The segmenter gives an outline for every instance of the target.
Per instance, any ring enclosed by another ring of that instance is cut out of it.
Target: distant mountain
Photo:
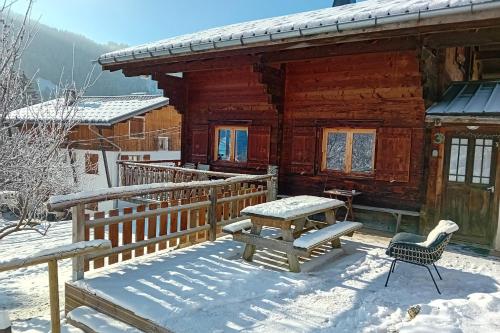
[[[21,65],[23,71],[28,78],[35,76],[43,96],[47,98],[60,81],[65,82],[71,81],[72,73],[77,86],[81,87],[94,66],[94,73],[93,78],[98,78],[94,85],[87,90],[86,95],[120,95],[143,92],[150,94],[162,93],[157,89],[156,82],[146,78],[127,78],[120,72],[102,72],[100,66],[93,62],[103,53],[126,47],[126,45],[109,42],[108,44],[99,44],[81,35],[56,29],[42,24],[37,24],[37,34],[23,57]]]

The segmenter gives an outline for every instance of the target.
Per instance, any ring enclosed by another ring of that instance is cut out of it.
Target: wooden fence
[[[276,199],[275,186],[276,179],[274,175],[237,175],[225,179],[194,181],[179,183],[159,183],[120,187],[52,197],[48,205],[50,210],[64,210],[72,207],[73,225],[73,242],[98,239],[109,239],[113,248],[98,254],[80,256],[73,259],[73,280],[83,279],[85,271],[102,267],[163,250],[185,247],[208,240],[213,241],[220,235],[222,226],[242,219],[240,212],[245,207]],[[132,207],[94,213],[92,217],[85,213],[85,204],[111,200],[126,200],[134,197],[147,197],[154,200],[153,202]],[[175,168],[177,173],[187,169]]]
[[[154,163],[134,162],[118,161],[120,178],[120,185],[125,186],[145,184],[167,182],[179,183],[184,182],[220,179],[225,179],[242,175],[240,174],[219,172],[185,168],[174,166],[165,165],[158,162]]]

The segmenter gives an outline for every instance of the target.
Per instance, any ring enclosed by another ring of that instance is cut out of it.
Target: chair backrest
[[[418,244],[419,245],[429,247],[433,245],[441,239],[447,235],[451,235],[459,229],[458,225],[452,221],[448,220],[441,220],[435,228],[429,232],[426,241]]]

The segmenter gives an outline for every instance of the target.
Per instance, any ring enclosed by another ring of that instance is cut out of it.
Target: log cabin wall
[[[129,137],[129,124],[130,120],[118,123],[110,127],[102,127],[102,135],[118,146],[124,151],[158,151],[158,136],[169,137],[169,150],[174,151],[180,150],[180,135],[181,115],[171,106],[166,106],[149,112],[144,115],[144,138],[133,138]],[[95,150],[100,149],[99,137],[94,133],[99,130],[93,125],[92,130],[86,125],[75,126],[69,139],[73,143],[72,148]],[[102,142],[106,150],[116,150],[117,148],[105,141]]]
[[[425,192],[423,159],[424,143],[424,122],[425,112],[417,51],[403,51],[340,56],[324,59],[291,63],[287,64],[286,81],[284,145],[280,178],[280,191],[292,194],[307,193],[320,195],[325,188],[355,189],[364,192],[355,202],[390,207],[419,209]],[[376,129],[375,171],[371,176],[357,177],[321,171],[321,147],[322,129],[326,128],[362,128]]]
[[[277,164],[278,128],[278,115],[267,94],[264,85],[259,82],[259,76],[250,64],[230,69],[186,73],[184,77],[187,81],[188,89],[188,105],[183,123],[186,127],[186,134],[182,141],[183,149],[183,160],[198,163],[211,163],[211,170],[220,170],[247,173],[264,173],[268,164]],[[248,163],[236,163],[217,161],[214,157],[215,126],[242,126],[248,128]]]
[[[419,209],[424,197],[425,187],[423,182],[424,120],[425,112],[417,51],[405,51],[339,56],[308,61],[290,62],[285,65],[286,75],[284,109],[282,117],[270,100],[266,88],[260,81],[252,66],[240,66],[236,68],[184,73],[187,84],[187,111],[184,115],[183,123],[186,131],[182,144],[183,160],[188,162],[209,163],[214,170],[254,173],[262,173],[268,164],[280,164],[280,194],[297,194],[304,193],[322,195],[325,186],[360,190],[366,194],[360,197],[359,202],[390,207]],[[375,165],[376,172],[366,177],[355,177],[321,172],[321,130],[325,128],[368,128],[377,130],[377,139]],[[248,163],[239,164],[216,161],[214,157],[215,127],[222,125],[241,125],[249,128],[249,142]]]

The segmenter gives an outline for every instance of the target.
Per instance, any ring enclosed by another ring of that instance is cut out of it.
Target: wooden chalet
[[[498,211],[500,171],[497,155],[500,130],[498,99],[492,99],[491,112],[474,111],[451,119],[464,111],[459,97],[451,113],[437,113],[431,106],[437,103],[445,103],[452,97],[444,93],[461,81],[462,94],[471,94],[468,87],[476,86],[473,94],[481,95],[482,88],[468,81],[500,79],[500,0],[449,1],[393,0],[370,0],[359,3],[232,25],[178,37],[106,54],[98,59],[104,70],[121,71],[127,76],[151,75],[182,117],[181,159],[185,162],[209,164],[212,170],[243,173],[264,173],[269,166],[278,166],[280,194],[322,194],[327,187],[362,191],[355,199],[355,204],[384,209],[390,212],[416,212],[420,217],[413,226],[423,233],[431,229],[440,219],[451,218],[461,225],[462,240],[492,248],[500,249]],[[457,151],[466,152],[467,170],[458,172],[449,161],[464,163]],[[477,184],[477,163],[488,163],[490,167],[481,168]],[[499,93],[497,84],[491,96]]]
[[[86,173],[80,184],[83,190],[116,186],[120,183],[118,161],[136,161],[147,162],[152,161],[179,160],[180,142],[180,116],[169,103],[168,99],[162,96],[141,94],[122,96],[83,96],[73,101],[69,91],[63,103],[74,103],[65,112],[75,113],[69,116],[74,125],[67,140],[72,153],[72,160],[77,161],[84,161],[84,163],[75,163],[76,166],[84,168],[81,173]],[[61,114],[62,107],[58,106],[61,101],[51,100],[12,112],[10,118],[25,121],[42,120],[57,121],[67,116]]]

